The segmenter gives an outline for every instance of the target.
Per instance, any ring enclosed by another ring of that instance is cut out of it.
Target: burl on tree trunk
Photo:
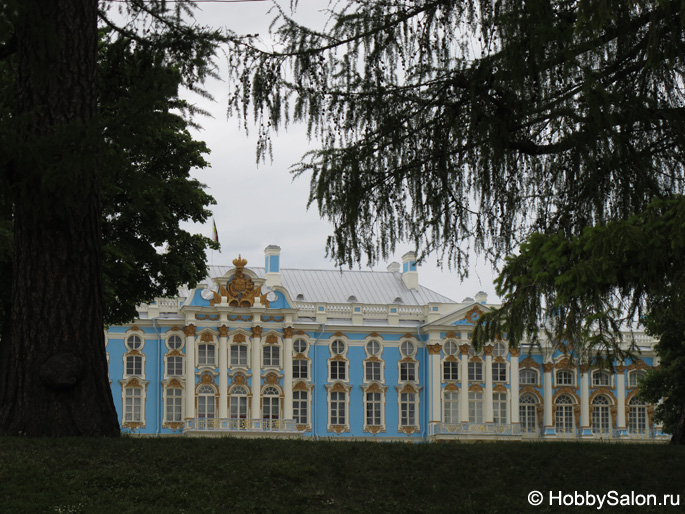
[[[12,291],[11,338],[1,379],[0,431],[11,434],[64,436],[81,435],[118,435],[119,427],[108,380],[103,325],[102,256],[100,226],[100,210],[97,169],[98,131],[93,120],[96,110],[97,0],[24,0],[21,4],[16,33],[18,46],[17,101],[17,149],[11,172],[14,207],[14,253]]]

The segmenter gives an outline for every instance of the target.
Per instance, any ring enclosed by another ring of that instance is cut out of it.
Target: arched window
[[[611,374],[606,370],[595,370],[592,375],[592,385],[596,387],[611,387]]]
[[[263,390],[262,408],[262,415],[263,419],[280,419],[280,395],[279,391],[276,387],[270,386]]]
[[[638,396],[634,396],[629,402],[628,429],[631,434],[647,434],[647,415],[646,406]]]
[[[533,369],[521,369],[519,377],[519,383],[523,385],[538,385],[538,372]]]
[[[574,433],[573,400],[569,395],[562,395],[557,398],[556,402],[555,424],[557,433]]]
[[[629,373],[628,379],[629,387],[632,388],[636,388],[640,387],[641,382],[646,376],[646,372],[642,370],[634,370]]]
[[[526,393],[520,396],[519,408],[520,420],[522,431],[526,433],[536,433],[538,428],[537,425],[537,398],[533,395],[529,393]]]
[[[236,385],[230,390],[230,417],[236,419],[246,419],[248,415],[248,394],[247,390],[244,386]]]
[[[208,385],[204,385],[199,388],[197,393],[198,409],[197,416],[201,419],[215,419],[215,412],[216,394],[214,389]]]
[[[592,402],[593,409],[592,420],[592,431],[596,434],[608,434],[610,431],[611,422],[610,409],[610,403],[611,403],[607,397],[603,395],[597,395]]]
[[[445,391],[443,398],[444,399],[443,404],[443,417],[444,423],[453,424],[459,423],[459,406],[458,402],[459,398],[459,391]]]

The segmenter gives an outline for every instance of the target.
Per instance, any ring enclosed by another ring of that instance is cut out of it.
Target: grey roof
[[[280,272],[282,285],[289,293],[293,300],[305,302],[377,304],[382,305],[393,304],[398,297],[401,301],[398,305],[425,305],[430,302],[441,303],[455,303],[451,299],[420,285],[418,290],[409,290],[404,283],[400,272],[374,271],[294,269],[282,268]],[[224,276],[232,267],[225,266],[210,266],[210,277]],[[265,277],[265,268],[249,267],[259,277]],[[356,301],[348,301],[351,296],[356,297]],[[298,295],[302,295],[302,299],[298,300]]]

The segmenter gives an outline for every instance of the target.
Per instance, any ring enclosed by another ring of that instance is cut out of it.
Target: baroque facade
[[[652,421],[653,407],[638,399],[639,383],[647,369],[658,364],[653,351],[654,340],[642,334],[635,335],[642,354],[636,361],[616,364],[612,370],[581,367],[556,350],[509,348],[506,340],[494,341],[477,353],[469,341],[479,315],[497,307],[488,303],[484,292],[458,303],[421,286],[413,252],[404,255],[402,264],[392,263],[387,272],[281,269],[279,246],[266,247],[264,267],[247,267],[247,261],[238,256],[233,267],[211,266],[208,283],[138,308],[140,318],[128,326],[111,326],[106,333],[108,363],[113,395],[123,430],[141,434],[160,434],[358,438],[423,441],[458,439],[667,439]]]

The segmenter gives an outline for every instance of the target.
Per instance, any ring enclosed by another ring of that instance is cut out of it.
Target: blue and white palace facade
[[[641,353],[636,361],[616,364],[613,370],[587,368],[547,348],[509,348],[506,340],[493,342],[477,352],[469,342],[478,317],[497,306],[488,304],[485,292],[458,303],[420,285],[414,254],[410,252],[384,272],[292,269],[280,267],[280,247],[270,246],[265,249],[265,267],[252,267],[240,256],[231,267],[211,266],[208,282],[174,297],[139,306],[139,319],[127,326],[111,326],[105,334],[112,392],[123,429],[137,434],[355,438],[360,439],[428,441],[462,439],[630,439],[659,440],[667,438],[652,421],[653,406],[643,404],[638,395],[641,376],[657,362],[651,337],[635,334]]]

